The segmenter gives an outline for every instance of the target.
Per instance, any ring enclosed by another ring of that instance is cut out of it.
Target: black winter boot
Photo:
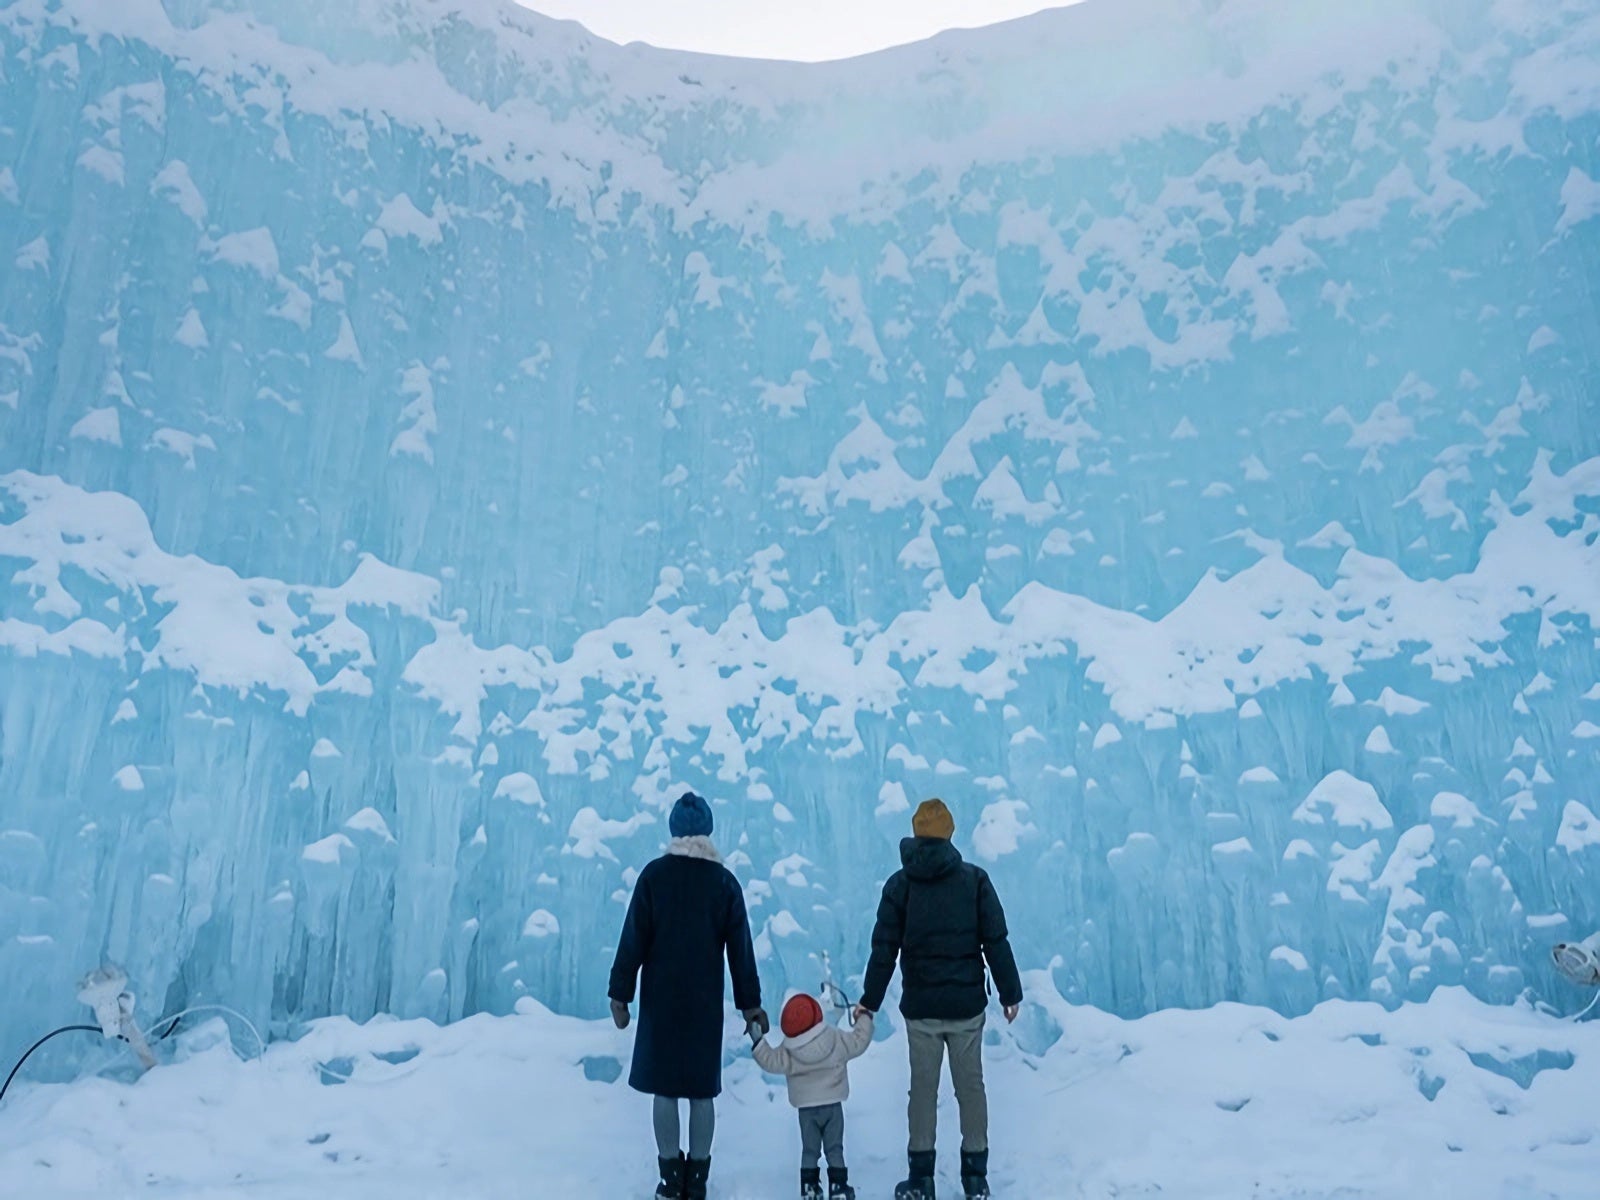
[[[848,1182],[848,1169],[844,1167],[834,1167],[830,1166],[827,1171],[829,1187],[828,1194],[828,1200],[856,1200],[856,1191]]]
[[[988,1152],[986,1151],[971,1153],[961,1153],[961,1174],[964,1193],[967,1200],[987,1200],[991,1195],[987,1182]]]
[[[821,1182],[821,1172],[819,1168],[802,1168],[800,1175],[801,1185],[800,1192],[801,1200],[824,1200]]]
[[[659,1158],[658,1163],[661,1176],[661,1181],[655,1192],[656,1200],[684,1200],[685,1158],[681,1154],[674,1158]]]
[[[908,1154],[909,1171],[907,1180],[896,1186],[895,1200],[936,1200],[935,1189],[936,1153],[932,1151],[915,1151]]]
[[[683,1194],[684,1200],[706,1200],[711,1159],[688,1158],[686,1162],[684,1189]]]

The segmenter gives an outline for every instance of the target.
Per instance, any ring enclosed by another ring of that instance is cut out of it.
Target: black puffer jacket
[[[987,1005],[986,960],[1003,1005],[1021,1004],[1022,990],[1001,903],[985,870],[965,862],[950,841],[936,838],[906,838],[900,843],[903,868],[886,881],[879,907],[861,1004],[872,1012],[880,1009],[898,957],[902,973],[901,1013],[906,1019],[965,1020],[981,1015]]]

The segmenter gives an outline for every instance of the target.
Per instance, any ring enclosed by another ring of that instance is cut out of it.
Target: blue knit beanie
[[[713,830],[713,814],[707,801],[691,791],[685,793],[676,803],[669,816],[669,831],[674,838],[702,836],[710,836]]]

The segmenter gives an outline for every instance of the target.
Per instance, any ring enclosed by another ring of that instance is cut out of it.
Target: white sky
[[[641,41],[662,47],[750,57],[814,61],[842,58],[922,39],[949,28],[981,26],[1018,17],[1074,0],[773,0],[519,0],[527,6],[547,15],[580,21],[593,32],[615,42]]]

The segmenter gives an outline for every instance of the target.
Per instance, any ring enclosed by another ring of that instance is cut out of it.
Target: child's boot
[[[967,1200],[987,1200],[991,1195],[987,1182],[988,1151],[961,1154],[961,1174],[964,1193]]]
[[[827,1171],[829,1187],[828,1194],[828,1200],[856,1200],[856,1191],[848,1182],[848,1169],[844,1167],[836,1167],[830,1166]]]
[[[935,1187],[936,1153],[932,1151],[913,1151],[908,1154],[909,1167],[908,1178],[895,1188],[895,1200],[935,1200]]]
[[[658,1158],[661,1181],[655,1192],[656,1200],[682,1200],[684,1193],[685,1163],[684,1157],[680,1154],[674,1158]]]
[[[802,1168],[800,1175],[800,1192],[801,1200],[824,1200],[821,1182],[821,1173],[820,1168]]]

